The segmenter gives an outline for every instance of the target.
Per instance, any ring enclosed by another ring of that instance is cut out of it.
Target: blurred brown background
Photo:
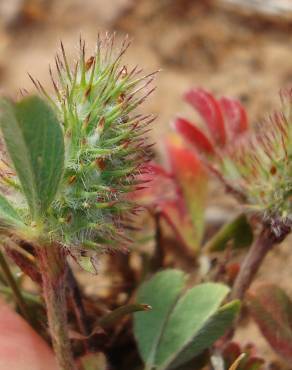
[[[128,33],[133,39],[133,44],[126,57],[129,63],[142,65],[146,72],[162,69],[157,81],[157,91],[147,103],[147,109],[159,115],[153,131],[159,150],[164,132],[169,131],[169,123],[177,113],[182,113],[194,119],[195,115],[181,100],[182,93],[192,86],[202,86],[219,95],[232,95],[242,100],[247,109],[251,121],[255,122],[268,114],[272,106],[278,106],[278,89],[292,85],[292,0],[284,0],[124,0],[0,0],[0,92],[8,95],[17,96],[20,88],[35,90],[27,75],[28,71],[50,89],[48,66],[53,63],[55,54],[59,49],[59,41],[62,40],[70,57],[74,58],[80,33],[87,41],[89,54],[94,44],[98,31],[113,30],[118,32],[119,38]],[[289,243],[271,254],[261,272],[260,278],[278,283],[292,293],[290,280],[292,260]],[[256,338],[264,353],[272,354],[262,337],[258,335],[255,326],[249,326],[240,333],[243,339],[248,340]],[[226,199],[217,194],[215,204],[225,203]],[[212,193],[219,193],[216,184]]]
[[[25,72],[30,73],[42,81],[44,85],[49,86],[48,65],[53,62],[54,55],[59,48],[59,40],[62,39],[69,55],[74,55],[80,33],[86,39],[89,47],[93,45],[98,31],[105,30],[117,30],[120,35],[128,33],[135,40],[127,56],[130,63],[143,65],[146,71],[161,68],[156,95],[148,103],[151,110],[160,115],[155,129],[160,132],[168,129],[168,123],[174,115],[187,109],[181,100],[181,93],[191,86],[200,85],[212,90],[219,95],[224,94],[236,96],[244,102],[253,121],[267,114],[272,102],[277,101],[277,93],[279,89],[292,83],[291,45],[292,35],[292,4],[290,0],[158,0],[0,0],[0,87],[5,93],[14,94],[21,88],[32,90],[32,85]]]

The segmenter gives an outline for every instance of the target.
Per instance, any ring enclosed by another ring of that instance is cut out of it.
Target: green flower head
[[[73,67],[69,63],[62,43],[60,52],[55,61],[55,71],[49,69],[55,93],[51,96],[36,79],[31,78],[43,99],[59,121],[63,134],[64,146],[63,171],[55,175],[61,176],[55,196],[47,202],[48,206],[40,211],[44,232],[50,239],[59,243],[71,250],[87,252],[125,246],[129,241],[126,231],[133,217],[139,209],[130,199],[129,194],[137,189],[141,184],[142,175],[147,169],[147,164],[151,155],[151,145],[148,141],[147,136],[149,125],[153,120],[154,116],[137,113],[137,109],[153,91],[152,83],[156,72],[146,75],[137,67],[131,69],[122,63],[122,58],[129,46],[127,37],[118,47],[113,34],[98,38],[95,52],[90,56],[86,57],[85,44],[81,39],[79,56]],[[18,188],[26,194],[24,187],[18,185],[14,170],[5,167],[7,162],[2,162],[2,183],[9,187]],[[27,226],[35,223],[35,216],[24,206],[19,210]],[[52,153],[55,145],[52,141]],[[49,181],[54,174],[50,173]]]

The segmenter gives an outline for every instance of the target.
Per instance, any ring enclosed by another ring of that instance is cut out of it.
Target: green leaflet
[[[17,226],[21,225],[23,224],[21,219],[17,212],[4,196],[0,194],[0,223],[4,222],[6,225]]]
[[[154,367],[158,370],[174,369],[190,360],[212,345],[225,331],[229,327],[238,311],[240,303],[234,302],[219,308],[230,289],[222,284],[212,283],[206,283],[198,285],[182,294],[186,277],[184,273],[177,270],[167,270],[157,274],[150,280],[142,285],[138,291],[137,300],[151,305],[153,310],[147,314],[135,313],[134,330],[140,353],[146,365],[146,370]]]
[[[0,124],[8,151],[22,186],[25,195],[30,208],[32,219],[38,219],[42,218],[56,195],[63,171],[64,159],[64,150],[63,133],[56,116],[49,106],[38,97],[34,96],[23,99],[18,104],[13,104],[6,100],[0,100]]]
[[[142,285],[138,291],[137,297],[137,301],[149,304],[152,308],[152,311],[147,313],[138,313],[134,315],[134,332],[138,345],[141,356],[146,364],[154,364],[158,345],[169,315],[183,288],[185,283],[185,275],[182,271],[176,270],[166,270],[156,274],[153,278]]]
[[[192,339],[173,361],[174,362],[169,361],[169,365],[165,368],[166,364],[162,366],[161,369],[175,369],[179,366],[182,365],[193,358],[198,355],[204,350],[208,348],[219,338],[224,334],[226,330],[232,323],[234,319],[239,311],[240,307],[240,302],[236,300],[229,303],[225,305],[218,309],[218,311],[205,322],[203,324],[200,330],[196,332]]]

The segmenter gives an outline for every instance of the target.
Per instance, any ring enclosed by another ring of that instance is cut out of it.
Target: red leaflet
[[[169,160],[172,168],[172,172],[180,185],[184,185],[185,182],[187,182],[187,186],[192,186],[194,189],[196,182],[201,181],[201,177],[205,171],[200,160],[195,152],[185,146],[184,143],[180,137],[176,135],[170,135],[167,139],[167,145]]]
[[[248,129],[248,125],[247,116],[245,110],[239,101],[226,97],[222,97],[219,101],[221,109],[223,112],[225,120],[225,127],[228,133],[230,133],[230,139],[232,139],[246,131]]]
[[[251,314],[257,323],[261,331],[273,349],[289,363],[292,361],[292,302],[291,300],[282,289],[272,284],[262,284],[257,287],[250,289],[247,293],[247,303]]]
[[[207,191],[207,184],[208,180],[206,172],[200,160],[195,152],[185,147],[183,140],[178,135],[173,135],[168,137],[167,143],[168,155],[172,170],[174,176],[180,193],[177,195],[182,197],[188,213],[192,222],[197,235],[195,243],[197,246],[200,244],[204,229],[204,213],[206,205]]]
[[[229,342],[225,347],[222,354],[224,358],[225,368],[231,370],[231,369],[242,370],[264,370],[264,360],[256,355],[256,347],[252,344],[248,344],[242,348],[237,342]],[[237,364],[237,360],[242,353],[245,353],[245,357]]]
[[[243,352],[239,344],[235,342],[228,342],[224,349],[222,354],[227,367],[232,366],[230,365],[236,361],[236,360],[240,355]]]
[[[177,118],[174,123],[174,126],[177,132],[181,134],[184,138],[194,145],[200,150],[206,153],[207,154],[214,154],[214,150],[213,146],[209,140],[203,132],[195,126],[189,122],[189,121],[182,118]]]
[[[180,196],[174,201],[170,201],[161,203],[160,207],[161,215],[169,225],[171,227],[177,238],[188,251],[192,253],[198,251],[198,235],[190,216],[185,208],[184,200]]]
[[[175,200],[177,195],[176,187],[173,176],[172,174],[159,165],[151,161],[145,168],[145,172],[139,175],[138,180],[138,186],[134,192],[128,194],[129,199],[133,200],[144,207],[154,210],[161,210],[161,205],[166,202]]]
[[[265,362],[264,359],[256,356],[252,357],[250,357],[244,364],[243,370],[262,370],[265,368],[264,363]]]
[[[219,144],[224,146],[226,142],[226,132],[225,132],[223,116],[221,112],[220,107],[218,103],[212,95],[208,92],[200,88],[189,90],[184,96],[185,100],[195,108],[202,117],[206,123],[210,132],[215,142]]]
[[[135,199],[139,204],[159,211],[161,215],[171,227],[184,246],[192,253],[196,252],[200,245],[204,229],[204,214],[206,203],[208,178],[205,170],[200,160],[195,151],[185,147],[183,139],[178,135],[173,134],[168,137],[166,142],[167,146],[167,153],[171,168],[171,172],[166,171],[165,169],[154,163],[150,163],[147,168],[151,175],[144,174],[139,177],[142,183],[148,180],[146,188],[132,194],[131,199]]]

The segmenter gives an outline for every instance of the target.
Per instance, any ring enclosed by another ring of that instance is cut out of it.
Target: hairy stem
[[[69,265],[67,265],[67,278],[68,294],[70,302],[73,308],[79,329],[81,334],[89,339],[83,341],[84,347],[87,352],[93,352],[95,348],[91,340],[90,335],[91,331],[88,319],[85,310],[83,302],[83,298],[77,281]]]
[[[43,292],[47,310],[48,322],[50,332],[53,346],[60,370],[75,370],[76,368],[73,357],[68,333],[67,320],[66,297],[65,285],[66,277],[66,258],[63,250],[57,246],[52,244],[44,246],[38,248],[38,259],[40,272],[42,276],[43,288]]]
[[[249,250],[241,266],[240,271],[236,279],[232,290],[231,297],[233,299],[242,299],[256,275],[267,254],[272,248],[274,245],[279,243],[284,240],[284,239],[290,231],[290,228],[285,225],[278,225],[278,230],[276,235],[270,225],[264,225],[262,230],[260,234]]]
[[[248,252],[248,253],[241,266],[240,271],[235,281],[232,292],[232,299],[242,299],[246,291],[249,287],[254,278],[258,271],[265,257],[273,245],[273,241],[267,237],[266,232],[262,232],[257,239],[252,245]]]

